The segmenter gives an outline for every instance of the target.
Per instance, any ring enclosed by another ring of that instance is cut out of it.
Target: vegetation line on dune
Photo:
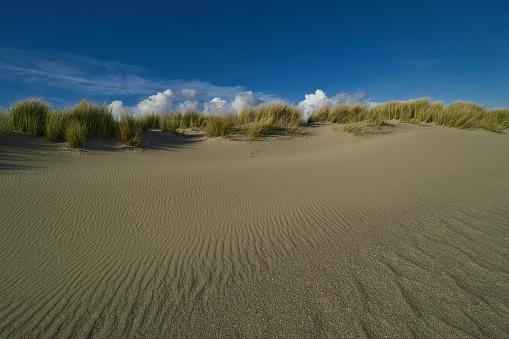
[[[86,141],[94,137],[105,139],[116,137],[122,143],[129,146],[140,146],[141,135],[149,129],[157,129],[169,133],[178,133],[186,129],[199,129],[204,131],[208,138],[219,137],[246,140],[259,138],[271,134],[298,134],[306,123],[326,122],[344,124],[343,130],[358,135],[385,133],[383,127],[387,121],[395,119],[405,123],[431,123],[441,126],[462,129],[473,129],[478,128],[498,132],[509,127],[509,108],[500,108],[489,110],[479,104],[464,102],[454,102],[446,107],[440,102],[431,102],[427,97],[408,101],[393,101],[378,105],[370,106],[361,104],[329,106],[325,105],[312,112],[306,120],[298,107],[280,102],[267,103],[254,107],[246,107],[239,113],[209,115],[193,110],[171,112],[164,114],[149,113],[139,116],[128,113],[115,117],[112,111],[106,106],[82,100],[73,107],[52,111],[47,103],[40,99],[26,99],[16,103],[6,110],[0,113],[0,140],[8,133],[20,131],[36,137],[42,137],[50,141],[66,141],[70,147],[84,147]],[[358,124],[364,122],[364,127]]]

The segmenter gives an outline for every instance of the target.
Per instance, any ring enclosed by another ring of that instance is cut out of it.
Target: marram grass
[[[43,136],[46,117],[49,111],[49,105],[40,99],[25,99],[27,100],[20,101],[11,106],[8,111],[8,117],[10,125],[14,131],[21,131],[26,132],[30,135],[35,136]]]
[[[509,109],[498,109],[488,110],[484,107],[475,103],[461,102],[454,102],[445,108],[442,102],[430,102],[428,98],[421,98],[419,99],[404,101],[393,101],[370,107],[358,104],[352,105],[340,105],[332,107],[327,106],[323,106],[312,112],[308,119],[308,123],[321,122],[329,122],[334,123],[347,124],[365,121],[387,121],[395,119],[405,123],[431,123],[440,126],[462,129],[470,129],[481,128],[496,132],[509,127]]]
[[[9,120],[7,115],[4,111],[0,111],[0,137],[10,132],[12,129],[10,125]]]
[[[115,119],[110,109],[106,106],[83,100],[71,107],[51,112],[49,105],[40,99],[25,99],[0,112],[0,139],[9,133],[20,131],[36,137],[43,137],[51,141],[67,141],[69,147],[84,147],[86,141],[91,138],[107,139],[113,136],[126,145],[139,146],[142,133],[151,129],[159,129],[164,132],[177,133],[181,130],[190,128],[203,130],[208,137],[216,137],[244,139],[254,139],[273,134],[286,135],[299,133],[304,123],[301,111],[292,105],[279,102],[244,108],[239,114],[233,113],[221,115],[207,115],[195,110],[179,111],[162,114],[151,113],[136,117],[131,114],[122,115],[119,119]],[[481,128],[496,132],[509,128],[509,109],[505,108],[488,109],[478,104],[465,102],[454,102],[447,106],[440,102],[431,102],[427,97],[408,101],[393,101],[371,107],[363,104],[329,106],[325,105],[312,112],[306,123],[327,122],[343,124],[343,130],[359,135],[383,133],[384,122],[395,119],[401,122],[419,124],[423,123],[461,129],[472,129]]]
[[[83,123],[77,120],[72,120],[68,125],[65,130],[65,138],[70,148],[84,148],[85,141],[87,140],[87,133],[88,129],[86,123]]]
[[[180,127],[181,126],[181,122],[183,117],[181,112],[171,112],[160,117],[160,127],[163,132],[174,133],[176,133]]]
[[[134,118],[131,114],[127,113],[122,115],[118,124],[118,140],[122,143],[129,146],[139,146],[141,141],[141,135],[143,131],[143,121],[139,119]]]
[[[45,131],[45,138],[50,141],[64,141],[66,134],[66,130],[69,126],[65,123],[69,120],[67,118],[68,114],[66,110],[63,111],[51,112],[46,116]]]
[[[210,138],[215,137],[231,137],[234,131],[234,128],[238,119],[238,117],[232,114],[228,115],[221,115],[212,115],[207,117],[205,124],[205,131],[206,135]]]

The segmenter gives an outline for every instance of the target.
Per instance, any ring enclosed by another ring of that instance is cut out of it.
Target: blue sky
[[[480,1],[262,1],[124,1],[93,0],[81,1],[18,1],[0,2],[0,106],[5,107],[24,97],[41,97],[57,107],[73,104],[83,98],[102,103],[115,103],[134,109],[164,100],[162,107],[175,109],[178,104],[197,105],[202,109],[215,98],[215,104],[230,108],[235,100],[255,103],[280,99],[297,105],[309,95],[309,100],[364,101],[380,102],[425,97],[449,103],[456,100],[471,101],[490,107],[509,107],[509,2],[492,0]]]

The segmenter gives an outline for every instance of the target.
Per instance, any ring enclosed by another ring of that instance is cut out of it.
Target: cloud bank
[[[200,100],[206,97],[206,93],[193,89],[183,89],[175,91],[169,89],[152,95],[141,101],[136,106],[124,106],[123,102],[119,100],[113,101],[109,106],[115,115],[119,115],[125,112],[129,112],[136,115],[140,115],[146,113],[167,113],[173,111],[185,111],[189,109],[197,110],[209,115],[210,114],[239,113],[244,107],[249,106],[255,107],[267,101],[262,100],[259,95],[249,91],[240,92],[236,94],[233,100],[229,101],[220,97],[215,97],[208,101]],[[372,105],[371,99],[366,99],[368,94],[364,91],[351,94],[347,93],[338,93],[329,99],[323,90],[317,89],[313,94],[305,94],[305,100],[299,102],[298,107],[306,119],[313,111],[324,105],[334,106],[342,104],[347,104],[349,105],[357,103]]]
[[[194,89],[183,89],[176,91],[168,89],[148,97],[141,101],[134,107],[124,106],[122,101],[118,100],[113,101],[109,106],[115,115],[117,115],[128,112],[138,115],[146,113],[165,113],[173,111],[185,111],[190,109],[199,110],[206,114],[217,114],[233,112],[239,113],[244,107],[249,106],[255,107],[264,102],[260,97],[251,91],[239,92],[232,101],[228,101],[219,97],[215,97],[208,101],[202,102],[199,100],[207,94]]]
[[[371,99],[367,99],[367,94],[364,90],[353,94],[345,93],[339,93],[332,97],[328,98],[325,92],[319,89],[317,89],[314,94],[305,94],[305,100],[299,102],[298,106],[301,110],[304,116],[304,117],[308,117],[313,111],[325,105],[334,106],[342,104],[346,104],[349,105],[357,103],[361,103],[368,104]]]

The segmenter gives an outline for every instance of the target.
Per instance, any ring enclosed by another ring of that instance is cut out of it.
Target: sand
[[[482,131],[463,131],[432,126],[414,126],[395,123],[387,134],[361,138],[348,135],[329,124],[306,127],[303,135],[287,138],[283,136],[250,142],[207,139],[201,134],[183,137],[154,132],[144,135],[146,145],[139,149],[123,148],[114,141],[86,143],[86,151],[68,150],[64,143],[52,143],[18,134],[9,136],[0,143],[0,338],[39,337],[367,337],[509,337],[509,135]]]

